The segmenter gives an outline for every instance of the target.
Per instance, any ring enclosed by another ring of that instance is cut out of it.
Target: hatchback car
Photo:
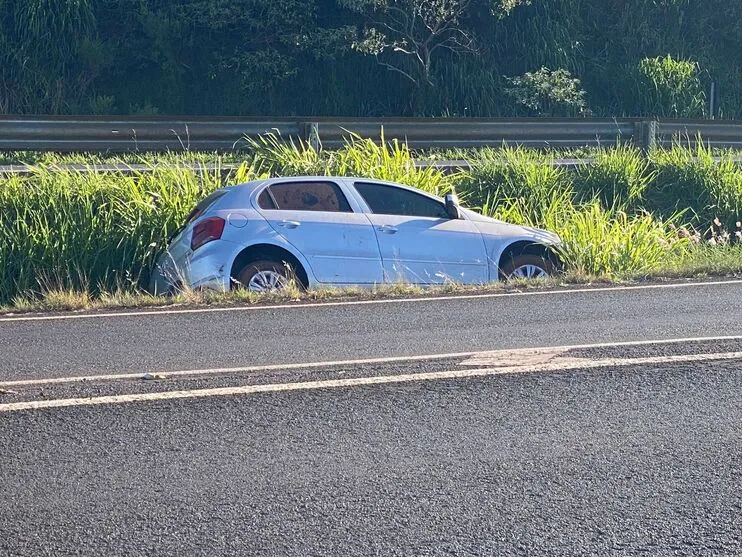
[[[184,287],[225,290],[240,286],[258,292],[283,288],[292,280],[305,289],[325,285],[374,285],[399,282],[418,284],[454,283],[481,284],[510,277],[541,278],[554,274],[558,265],[553,248],[559,244],[559,237],[551,232],[505,223],[460,207],[452,194],[443,199],[403,185],[360,178],[316,177],[292,177],[256,181],[217,190],[197,204],[158,261],[151,285],[154,292],[161,293]]]

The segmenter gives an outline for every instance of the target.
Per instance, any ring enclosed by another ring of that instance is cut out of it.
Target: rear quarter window
[[[335,212],[353,212],[344,194],[338,185],[332,182],[310,181],[302,182],[298,181],[274,184],[265,189],[258,197],[258,204],[261,209],[272,210],[314,211]]]
[[[186,225],[192,222],[201,216],[206,210],[227,193],[227,190],[217,190],[206,197],[197,204],[192,210],[186,218],[184,225]]]

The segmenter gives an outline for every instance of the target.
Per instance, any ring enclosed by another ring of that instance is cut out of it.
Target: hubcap
[[[509,278],[539,279],[540,278],[544,279],[549,277],[549,274],[542,268],[536,265],[528,264],[516,268],[512,273]]]
[[[277,290],[287,287],[287,279],[282,275],[277,272],[269,270],[264,270],[258,272],[251,277],[246,288],[252,292],[265,292]]]

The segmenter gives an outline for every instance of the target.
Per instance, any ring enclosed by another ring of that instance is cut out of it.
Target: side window
[[[356,182],[354,186],[370,208],[373,213],[380,214],[449,219],[444,204],[428,197],[405,189],[380,184]]]
[[[269,188],[266,188],[260,195],[258,199],[258,205],[263,209],[277,209],[276,205],[269,191]]]
[[[259,206],[264,209],[339,212],[352,212],[350,205],[338,185],[331,182],[319,182],[309,181],[307,182],[290,182],[274,184],[262,192],[258,199]]]

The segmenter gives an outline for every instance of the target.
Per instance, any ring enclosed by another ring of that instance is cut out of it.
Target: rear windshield
[[[217,190],[209,195],[199,202],[189,214],[184,222],[184,226],[192,222],[204,213],[209,207],[226,193],[226,190]]]

